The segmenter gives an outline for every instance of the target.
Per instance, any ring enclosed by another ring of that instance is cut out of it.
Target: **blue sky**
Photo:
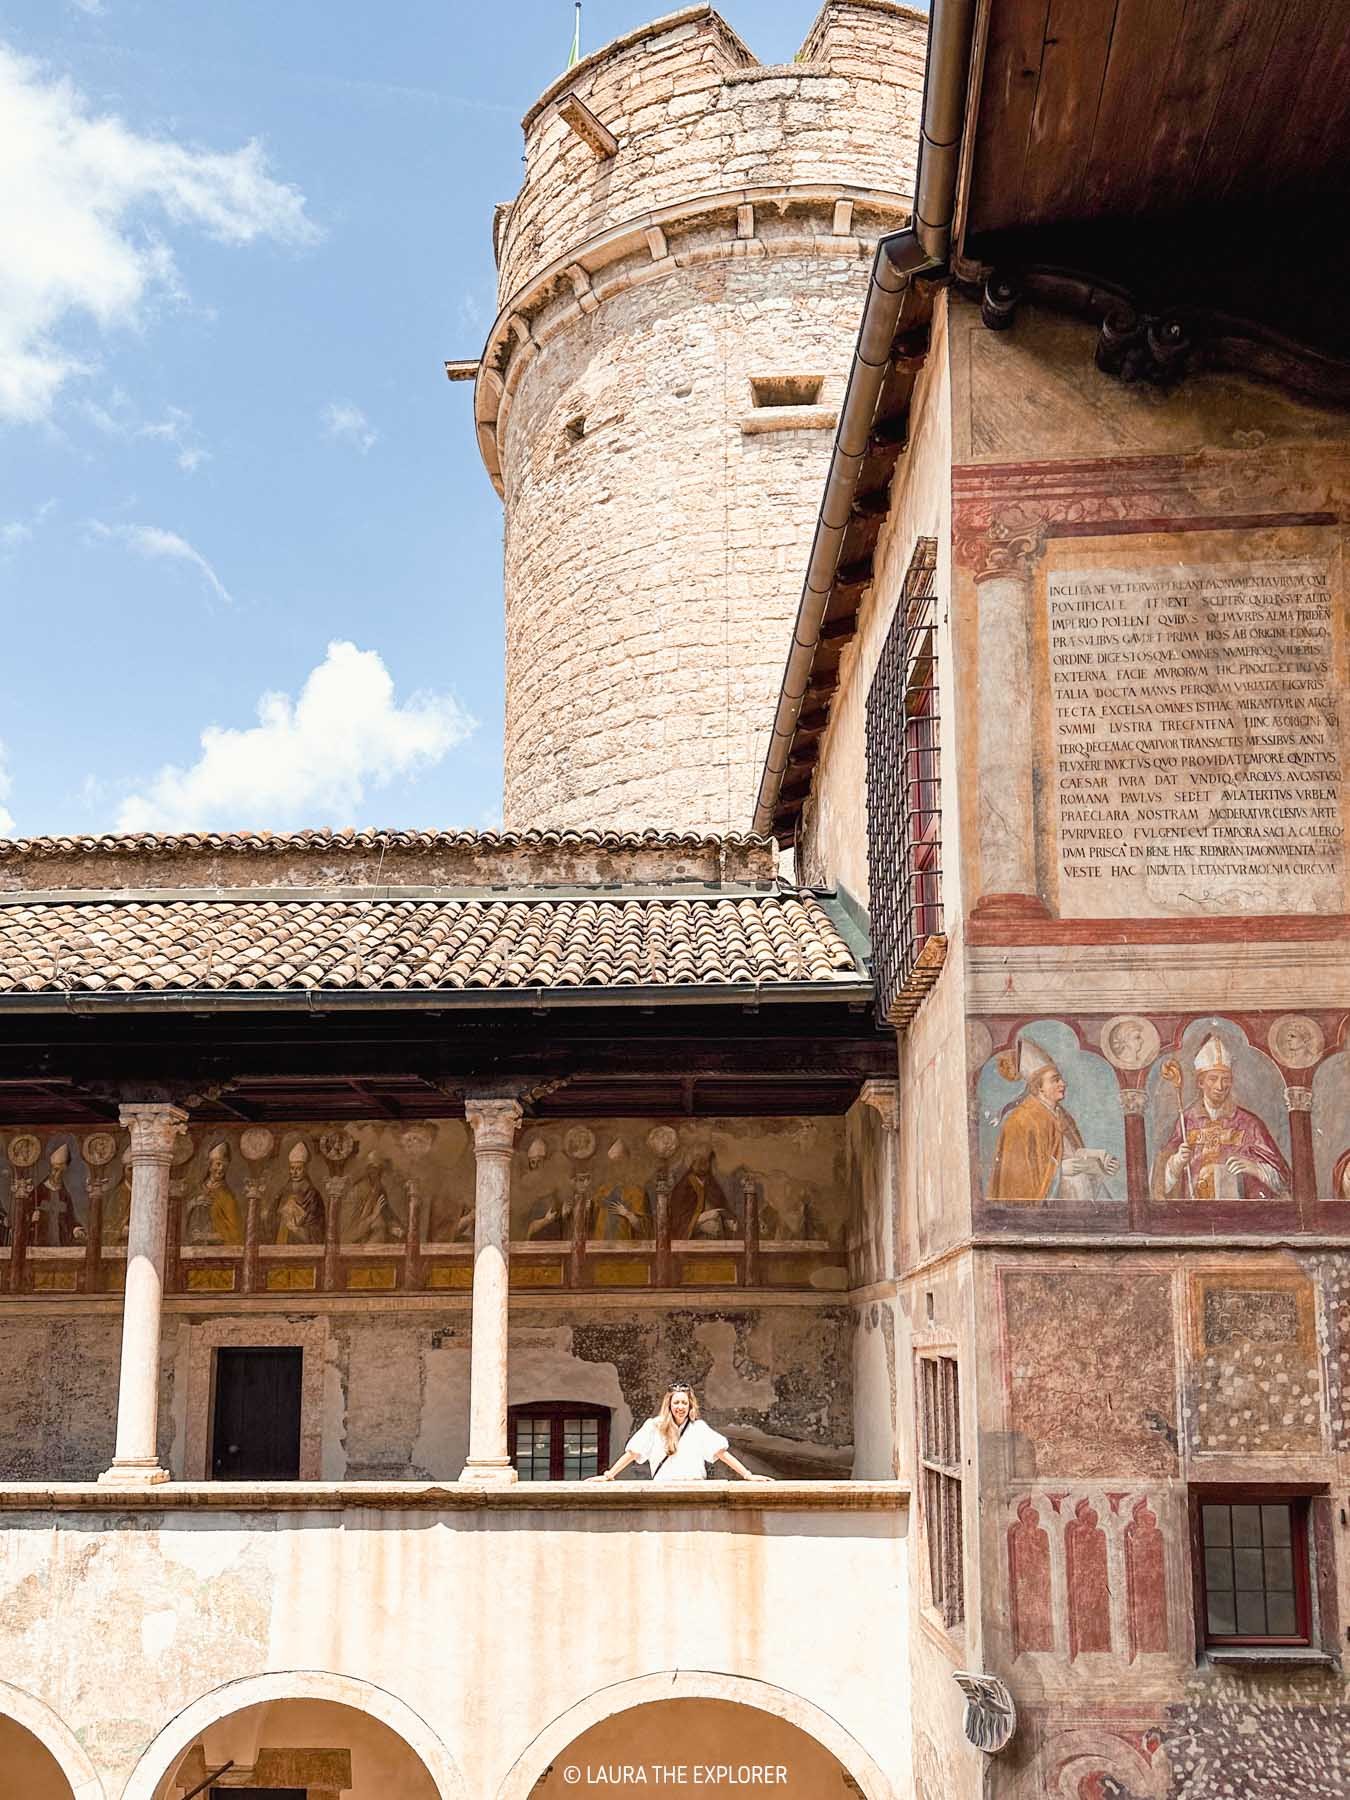
[[[519,186],[522,112],[564,65],[573,22],[570,0],[516,0],[510,7],[341,0],[9,0],[0,34],[0,626],[0,827],[11,834],[318,824],[491,826],[499,813],[502,685],[501,510],[472,442],[470,387],[445,383],[442,359],[478,354],[495,306],[490,211]],[[809,28],[815,0],[729,0],[722,11],[764,61],[788,60]],[[583,50],[669,8],[669,0],[587,0]]]

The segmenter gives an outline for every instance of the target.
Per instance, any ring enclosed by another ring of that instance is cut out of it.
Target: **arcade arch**
[[[616,1800],[652,1793],[652,1766],[701,1768],[696,1790],[712,1800],[722,1791],[741,1800],[757,1790],[769,1800],[777,1793],[807,1792],[826,1800],[852,1800],[860,1793],[868,1800],[895,1800],[892,1784],[876,1762],[836,1720],[796,1694],[763,1682],[713,1672],[679,1670],[654,1674],[597,1691],[549,1725],[519,1758],[498,1790],[497,1800],[550,1800],[598,1784]],[[648,1775],[625,1784],[622,1769],[642,1766]],[[709,1779],[709,1770],[735,1770],[724,1785]],[[667,1792],[679,1792],[667,1776],[661,1784]],[[765,1771],[759,1782],[750,1771]]]
[[[205,1695],[167,1724],[140,1758],[121,1800],[176,1800],[227,1763],[232,1765],[219,1784],[302,1789],[314,1800],[384,1800],[395,1793],[403,1800],[466,1800],[460,1770],[430,1727],[405,1703],[373,1684],[320,1671],[296,1671],[242,1679]]]
[[[45,1704],[23,1690],[0,1681],[0,1767],[6,1784],[3,1791],[23,1795],[25,1800],[104,1800],[103,1786],[86,1752],[62,1721]]]

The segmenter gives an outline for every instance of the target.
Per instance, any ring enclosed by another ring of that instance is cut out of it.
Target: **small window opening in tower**
[[[824,377],[816,375],[779,375],[750,377],[755,407],[813,406],[819,402]]]
[[[586,418],[584,414],[578,414],[567,421],[564,427],[564,436],[570,441],[574,443],[582,441],[586,434]]]

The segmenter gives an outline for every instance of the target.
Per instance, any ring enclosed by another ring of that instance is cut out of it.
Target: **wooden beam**
[[[618,140],[576,94],[570,93],[563,96],[555,105],[554,112],[600,160],[607,160],[617,154]]]
[[[858,616],[856,608],[825,620],[820,628],[819,641],[823,643],[834,643],[851,638],[857,631]]]

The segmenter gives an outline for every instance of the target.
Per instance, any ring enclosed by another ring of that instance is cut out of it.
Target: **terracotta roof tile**
[[[79,901],[76,897],[0,903],[0,993],[85,992],[480,990],[858,981],[864,973],[824,905],[813,893],[586,899],[506,898],[382,899],[237,897],[226,900],[191,898],[190,893],[152,901]]]

